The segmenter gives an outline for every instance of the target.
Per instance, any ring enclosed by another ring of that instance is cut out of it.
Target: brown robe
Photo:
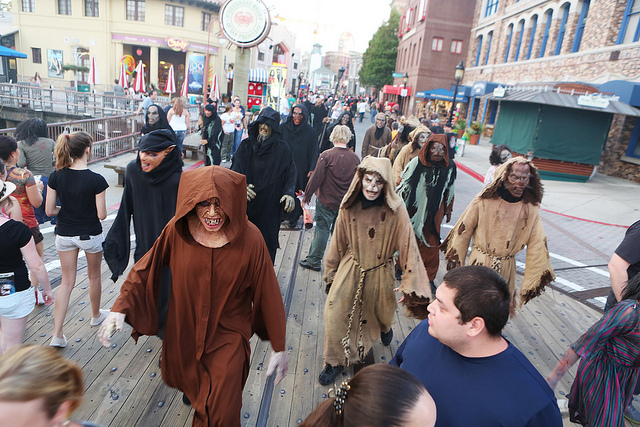
[[[133,328],[132,336],[136,339],[141,335],[156,335],[158,330],[157,305],[162,268],[168,266],[171,272],[172,284],[162,348],[162,375],[166,384],[182,391],[190,400],[195,410],[193,426],[240,426],[240,414],[242,403],[242,390],[248,374],[250,353],[249,339],[256,332],[262,339],[270,340],[274,351],[284,351],[286,319],[280,290],[268,251],[260,232],[246,217],[246,182],[244,176],[219,166],[211,166],[184,173],[179,186],[176,213],[148,253],[133,266],[112,309],[126,315],[126,320]],[[207,248],[195,241],[190,234],[185,216],[192,211],[197,203],[217,196],[228,219],[223,228],[229,242],[220,248]]]
[[[445,253],[445,260],[462,265],[483,265],[493,268],[508,282],[511,293],[515,297],[516,254],[527,247],[526,264],[524,279],[520,293],[520,307],[543,292],[546,285],[555,279],[548,252],[546,238],[539,212],[539,206],[542,196],[542,187],[536,168],[524,158],[518,156],[500,166],[496,172],[494,181],[475,197],[451,230],[440,247]],[[516,162],[530,165],[531,175],[530,182],[521,201],[514,203],[507,202],[498,195],[498,190],[507,178],[508,166]],[[467,261],[465,261],[471,239],[473,239],[472,248]]]
[[[412,226],[402,201],[393,190],[393,178],[390,161],[385,158],[366,157],[362,162],[342,202],[325,262],[325,281],[331,285],[324,310],[325,332],[324,357],[327,364],[344,366],[362,361],[374,342],[380,340],[380,331],[387,332],[391,326],[397,306],[394,285],[395,281],[393,255],[399,250],[398,261],[404,271],[399,289],[405,296],[405,303],[415,315],[422,308],[422,316],[426,313],[424,309],[431,298],[427,275],[419,254]],[[380,206],[372,206],[363,210],[359,195],[362,191],[362,175],[367,172],[377,172],[384,178],[385,184],[383,192],[384,204]]]

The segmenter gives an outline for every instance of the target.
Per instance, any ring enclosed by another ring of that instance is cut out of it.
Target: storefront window
[[[61,15],[71,15],[71,0],[58,0],[58,14]]]

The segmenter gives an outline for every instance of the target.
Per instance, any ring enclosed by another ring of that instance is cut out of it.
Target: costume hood
[[[246,196],[246,181],[245,176],[221,166],[208,166],[183,173],[179,184],[175,217],[177,232],[185,238],[186,223],[181,225],[186,215],[195,209],[196,203],[213,198],[218,198],[222,209],[228,217],[226,224],[222,228],[231,243],[240,236],[247,225],[248,220],[246,214],[247,205]]]
[[[347,115],[349,119],[347,125],[352,131],[353,132],[354,127],[353,129],[352,117],[351,113],[348,111],[346,111],[341,114],[340,115],[336,123],[336,125],[341,124],[343,116]]]
[[[359,195],[362,191],[362,180],[365,173],[370,173],[375,172],[381,175],[385,182],[383,193],[385,199],[385,203],[394,213],[403,204],[402,200],[396,193],[393,186],[394,180],[390,159],[382,157],[382,158],[367,156],[361,162],[357,169],[351,184],[341,203],[341,208],[348,208],[357,200]]]
[[[272,130],[271,135],[269,139],[271,139],[275,136],[280,136],[279,125],[280,127],[280,114],[271,107],[267,107],[261,111],[257,117],[253,122],[248,125],[248,133],[249,137],[253,140],[257,139],[259,132],[259,124],[264,123],[270,126]]]
[[[141,132],[145,134],[149,133],[154,130],[162,129],[166,129],[170,130],[175,139],[175,133],[169,124],[167,118],[167,116],[163,108],[159,105],[154,103],[150,105],[145,114],[145,124],[141,130]],[[148,111],[153,105],[158,109],[159,117],[158,122],[151,126],[148,121]]]
[[[437,142],[441,143],[444,147],[444,155],[443,160],[445,168],[449,167],[450,160],[449,155],[448,138],[446,134],[432,134],[428,138],[426,143],[420,150],[418,155],[420,162],[424,165],[429,167],[433,166],[430,157],[430,153],[429,151],[433,145]]]
[[[295,108],[299,108],[302,110],[303,118],[299,128],[305,127],[304,124],[309,126],[309,120],[310,114],[307,108],[301,103],[295,105],[290,109],[290,113],[285,123],[291,131],[295,126],[293,122],[293,111]]]
[[[536,206],[540,204],[543,196],[543,186],[537,169],[530,160],[520,156],[510,159],[499,167],[495,173],[495,179],[491,184],[484,188],[478,197],[485,199],[500,198],[499,190],[507,179],[512,165],[516,163],[529,165],[531,177],[529,183],[525,189],[522,201]]]

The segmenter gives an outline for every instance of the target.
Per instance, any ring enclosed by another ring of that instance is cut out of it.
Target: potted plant
[[[467,125],[467,121],[463,119],[459,118],[456,122],[453,129],[458,134],[458,138],[462,137],[465,131],[465,129]]]
[[[481,122],[475,121],[471,123],[471,124],[466,130],[466,131],[469,135],[469,143],[472,145],[477,145],[479,140],[480,136],[484,129],[484,127]]]

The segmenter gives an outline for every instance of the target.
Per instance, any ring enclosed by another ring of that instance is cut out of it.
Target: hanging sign
[[[228,0],[222,7],[220,11],[220,26],[225,37],[232,43],[240,47],[245,48],[255,46],[262,42],[269,34],[271,23],[270,15],[267,6],[260,0]]]

